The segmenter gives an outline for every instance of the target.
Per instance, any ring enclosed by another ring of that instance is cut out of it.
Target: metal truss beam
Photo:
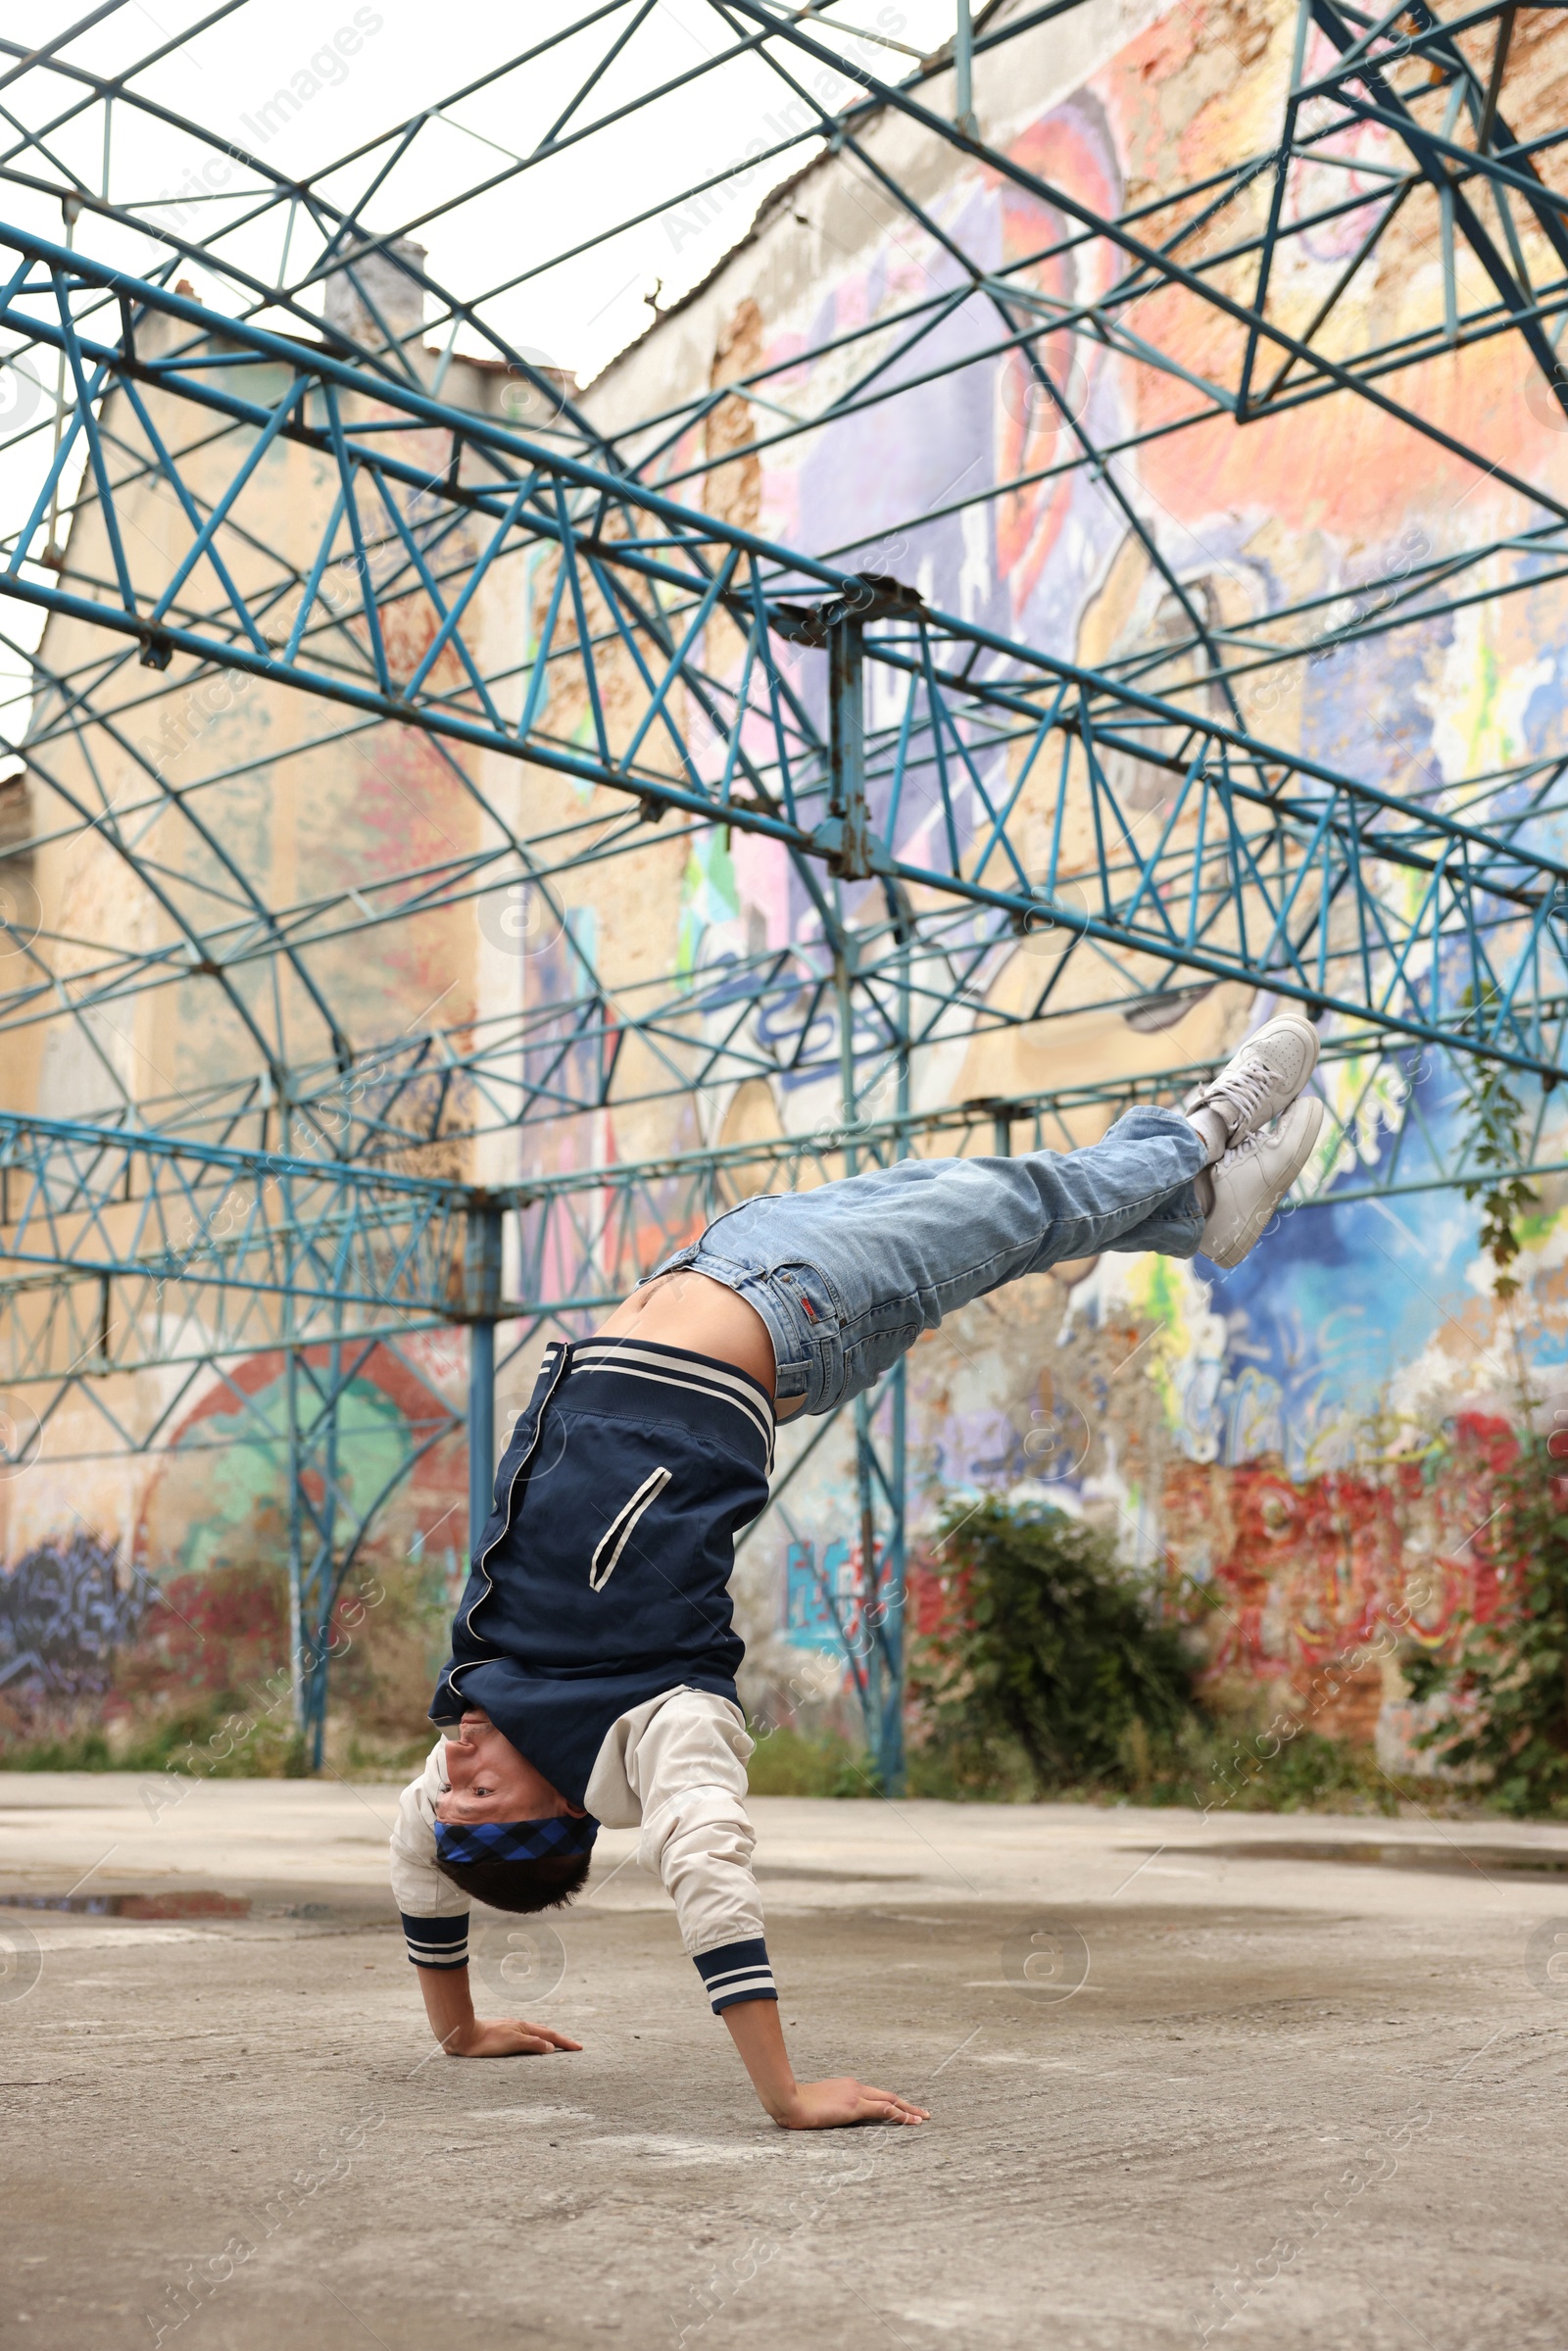
[[[577,100],[527,153],[507,158],[490,142],[461,201],[483,202],[597,139],[608,146],[629,120],[706,82],[716,105],[738,72],[765,69],[805,121],[762,156],[844,154],[961,272],[956,287],[857,331],[870,340],[863,385],[835,390],[829,411],[794,418],[748,377],[611,440],[495,322],[498,303],[647,220],[756,172],[755,155],[682,187],[678,171],[642,212],[605,220],[483,294],[466,300],[441,287],[403,246],[397,268],[436,308],[431,327],[474,336],[539,397],[558,442],[610,467],[645,468],[721,398],[759,397],[763,439],[704,456],[704,472],[738,463],[772,437],[853,416],[859,398],[893,399],[915,383],[906,357],[956,301],[990,310],[1005,348],[1024,351],[1044,396],[1058,400],[1064,360],[1079,337],[1189,384],[1195,408],[1160,433],[1226,415],[1241,420],[1341,390],[1365,393],[1420,433],[1432,429],[1418,409],[1376,388],[1385,379],[1471,341],[1519,330],[1534,351],[1568,300],[1562,201],[1541,176],[1562,129],[1521,145],[1509,131],[1509,39],[1516,10],[1500,0],[1440,18],[1424,5],[1376,18],[1299,0],[1295,68],[1282,84],[1282,140],[1200,179],[1104,217],[986,142],[959,101],[951,118],[928,100],[957,61],[950,50],[915,62],[902,82],[872,72],[862,38],[835,25],[829,8],[802,16],[754,0],[710,0],[720,45],[698,63],[598,115],[585,102],[641,24],[628,4],[597,7],[303,179],[168,108],[136,86],[164,50],[104,75],[85,57],[0,44],[33,71],[0,172],[32,199],[50,193],[77,217],[155,237],[172,257],[216,270],[243,315],[264,311],[304,322],[334,272],[355,286],[367,340],[333,327],[333,348],[399,383],[416,380],[416,357],[376,310],[364,266],[424,225],[418,212],[370,224],[365,215],[398,166],[439,131],[467,137],[462,107],[482,89],[523,89],[542,59],[575,41],[583,68]],[[940,229],[877,150],[880,127],[901,116],[1036,199],[1061,229],[1036,252],[996,267]],[[1410,204],[1428,205],[1445,263],[1443,298],[1428,324],[1390,343],[1357,345],[1345,328],[1348,293]],[[226,189],[237,166],[246,184],[197,207],[181,200],[110,196],[111,113],[118,107],[208,147]],[[1372,213],[1355,255],[1328,299],[1296,335],[1268,312],[1278,255],[1315,230]],[[1170,332],[1134,316],[1159,286],[1222,317],[1235,331],[1219,375],[1195,375]],[[1081,0],[986,15],[973,50],[990,59],[1036,37]],[[1050,292],[1051,269],[1100,243],[1124,265],[1091,303]],[[1387,123],[1407,164],[1368,163],[1346,139],[1378,111],[1367,92],[1393,100]],[[91,124],[102,135],[103,186],[71,166],[65,148]],[[1294,170],[1348,181],[1344,196],[1302,203],[1285,194]],[[254,268],[259,225],[275,219],[281,250],[275,284]],[[1102,474],[1106,456],[1072,418],[1073,464]],[[849,84],[836,110],[799,78],[824,69]],[[1476,289],[1455,278],[1453,224],[1482,269]],[[1341,48],[1335,72],[1308,69],[1310,34]],[[1519,488],[1503,449],[1483,455],[1446,443]],[[1493,67],[1484,76],[1465,55],[1494,30]],[[1277,353],[1276,377],[1260,387],[1255,364],[1263,344]],[[871,55],[892,72],[900,45],[873,33]],[[1382,184],[1372,198],[1348,184],[1351,167]],[[996,355],[976,346],[956,366],[985,365]],[[41,92],[59,102],[29,122]]]
[[[278,1347],[361,1346],[427,1328],[556,1319],[613,1305],[657,1260],[728,1205],[758,1191],[795,1190],[932,1147],[955,1153],[1069,1148],[1084,1112],[1115,1116],[1139,1102],[1176,1100],[1204,1070],[1200,1064],[939,1108],[873,1115],[855,1107],[804,1134],[558,1172],[493,1190],[343,1162],[299,1159],[106,1127],[0,1113],[0,1306],[8,1386],[56,1388],[154,1366],[231,1360]],[[1468,1059],[1388,1053],[1373,1031],[1331,1043],[1322,1069],[1339,1107],[1300,1204],[1333,1207],[1352,1199],[1492,1183],[1496,1172],[1470,1157],[1470,1138],[1444,1132]],[[1521,1130],[1518,1172],[1530,1179],[1563,1171],[1568,1159],[1553,1124],[1551,1094],[1536,1090]]]
[[[992,942],[1050,921],[1068,944],[1061,968],[1086,945],[1256,987],[1435,1044],[1460,1044],[1544,1078],[1558,1065],[1537,1006],[1561,989],[1567,876],[1529,806],[1482,827],[1270,746],[1255,736],[925,608],[893,582],[835,571],[413,392],[377,385],[325,357],[251,328],[225,328],[216,343],[198,305],[121,279],[121,333],[106,343],[77,324],[112,282],[63,250],[5,231],[17,261],[0,300],[0,319],[63,350],[82,394],[60,465],[79,431],[87,446],[92,501],[108,569],[68,589],[33,561],[47,498],[15,542],[0,591],[137,639],[154,666],[180,653],[594,783],[639,802],[775,839],[806,865],[894,887],[916,933],[922,909],[961,901]],[[262,453],[280,435],[305,443],[327,470],[329,516],[305,578],[280,563],[260,590],[240,590],[238,553]],[[489,677],[463,626],[476,588],[500,563],[537,550],[553,574],[531,656],[504,677]],[[867,735],[857,808],[847,815],[808,661],[852,632],[891,719]],[[233,427],[227,485],[204,513],[143,396],[143,384]],[[156,478],[186,538],[171,577],[137,585],[114,456],[134,438],[137,488]],[[382,618],[401,602],[429,625],[425,651],[408,675],[393,674]],[[165,359],[137,356],[138,322],[162,312],[200,336]],[[399,454],[386,412],[409,434],[440,426],[451,452],[437,472]],[[1053,843],[1044,871],[1032,874],[1015,835],[1049,808]],[[470,517],[484,541],[442,585],[446,542]],[[550,719],[550,702],[568,692],[590,721],[585,748]],[[273,399],[258,402],[232,381],[262,359],[278,371]],[[353,565],[353,603],[335,612],[321,590],[329,564]],[[1153,816],[1136,796],[1151,775],[1162,794]],[[634,715],[611,724],[612,679]],[[437,661],[456,655],[456,681],[436,684]],[[350,414],[355,399],[376,403],[377,424]],[[722,663],[711,648],[720,619],[730,635]]]

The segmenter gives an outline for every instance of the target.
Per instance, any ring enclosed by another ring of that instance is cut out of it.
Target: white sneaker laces
[[[1231,1130],[1250,1121],[1277,1079],[1277,1073],[1259,1056],[1253,1056],[1214,1083],[1205,1093],[1204,1107],[1221,1101],[1236,1110]]]
[[[1258,1151],[1266,1140],[1272,1139],[1274,1128],[1272,1123],[1253,1130],[1225,1151],[1220,1161],[1211,1164],[1210,1172],[1216,1172],[1221,1167],[1233,1167],[1241,1160]]]

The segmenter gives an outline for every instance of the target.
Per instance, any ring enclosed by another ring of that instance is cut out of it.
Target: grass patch
[[[101,1727],[87,1726],[32,1740],[19,1740],[0,1751],[0,1768],[8,1771],[144,1772],[202,1778],[276,1778],[305,1776],[303,1745],[285,1712],[270,1717],[247,1706],[238,1693],[229,1692],[153,1723],[138,1723],[127,1737],[112,1737]]]
[[[808,1738],[791,1729],[752,1725],[752,1734],[757,1743],[748,1765],[748,1787],[752,1794],[847,1798],[881,1795],[881,1779],[863,1749],[836,1735]]]

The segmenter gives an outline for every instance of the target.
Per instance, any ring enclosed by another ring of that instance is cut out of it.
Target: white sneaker
[[[1295,1101],[1274,1123],[1251,1133],[1224,1154],[1211,1170],[1215,1203],[1205,1222],[1199,1248],[1216,1266],[1228,1270],[1240,1264],[1261,1235],[1315,1147],[1324,1115],[1324,1103],[1313,1096]]]
[[[1317,1063],[1319,1045],[1317,1030],[1302,1014],[1288,1011],[1266,1022],[1211,1080],[1193,1089],[1181,1105],[1189,1117],[1198,1109],[1213,1109],[1228,1128],[1230,1145],[1238,1144],[1282,1114],[1304,1089]]]

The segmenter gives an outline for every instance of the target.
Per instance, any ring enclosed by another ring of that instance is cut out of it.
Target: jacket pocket
[[[594,1551],[590,1565],[589,1586],[596,1592],[603,1590],[617,1564],[638,1522],[671,1479],[671,1472],[664,1466],[654,1470],[616,1514]]]

